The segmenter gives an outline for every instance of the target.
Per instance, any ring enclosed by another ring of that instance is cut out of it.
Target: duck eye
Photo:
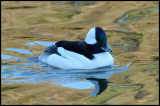
[[[105,48],[106,47],[106,43],[104,43],[101,45]]]

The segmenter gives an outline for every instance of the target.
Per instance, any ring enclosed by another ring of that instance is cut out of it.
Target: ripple
[[[150,8],[143,9],[133,10],[126,13],[120,18],[117,20],[117,22],[122,23],[122,22],[135,21],[137,20],[150,18],[150,17],[155,15],[159,13],[159,9],[157,8],[152,8],[154,7]]]
[[[25,44],[23,45],[35,45],[35,43],[33,42],[29,42]]]
[[[14,65],[3,65],[3,69],[5,69],[9,67],[12,67],[13,69],[6,70],[1,72],[2,78],[4,78],[2,82],[6,84],[6,81],[10,83],[14,83],[12,82],[19,83],[37,83],[48,82],[54,84],[60,85],[64,87],[66,87],[78,89],[88,89],[94,86],[95,86],[95,89],[99,89],[99,87],[97,88],[98,85],[96,84],[101,83],[108,84],[107,81],[105,83],[104,80],[109,78],[115,73],[120,73],[126,71],[130,71],[130,69],[128,69],[128,66],[132,63],[130,63],[123,67],[119,68],[111,68],[105,67],[96,69],[86,70],[70,70],[56,69],[52,67],[48,69],[48,65],[40,63],[35,64],[31,63],[24,63],[26,64]],[[32,66],[34,69],[35,65],[39,67],[40,68],[44,68],[45,71],[42,72],[38,71],[32,70]],[[95,97],[96,93],[94,92],[98,90],[93,90],[92,95],[93,97],[93,91]],[[26,71],[23,70],[27,69],[26,70]],[[108,86],[107,84],[106,88]],[[99,86],[102,87],[104,86]],[[118,86],[121,87],[123,86]],[[20,70],[22,71],[19,71]]]
[[[94,4],[96,1],[60,1],[62,2],[52,3],[54,5],[60,5],[69,4],[73,6],[77,6],[75,7],[80,6],[82,6]]]
[[[32,54],[33,53],[28,50],[21,49],[13,48],[6,48],[6,50],[15,51],[16,52],[28,54]]]
[[[3,53],[1,53],[1,59],[8,60],[14,59],[18,59],[22,57],[16,57],[9,55],[3,55]]]
[[[34,41],[35,43],[41,45],[45,46],[49,46],[54,44],[56,43],[50,42],[38,41]]]
[[[94,86],[95,85],[88,81],[78,81],[80,82],[76,82],[64,84],[61,86],[66,87],[78,89],[88,89]]]

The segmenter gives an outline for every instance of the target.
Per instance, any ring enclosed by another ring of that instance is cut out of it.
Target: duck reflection
[[[109,83],[112,83],[110,82],[109,82],[105,79],[101,79],[91,78],[87,78],[87,80],[88,80],[94,84],[95,85],[95,89],[90,93],[91,96],[95,96],[100,94],[106,89],[107,89]]]
[[[112,67],[106,67],[100,68],[89,70],[68,70],[56,69],[50,66],[45,67],[47,76],[42,78],[41,76],[42,81],[43,80],[49,80],[53,83],[55,84],[62,85],[62,86],[68,84],[72,83],[72,87],[74,86],[73,83],[80,82],[86,82],[86,80],[87,80],[92,83],[93,86],[94,84],[94,89],[90,94],[90,96],[94,96],[98,95],[102,93],[106,90],[108,86],[111,82],[110,82],[106,80],[112,76],[112,74],[121,72],[125,71],[129,71],[128,67],[130,63],[129,64],[125,66],[121,68],[115,68],[115,69]],[[85,83],[84,85],[81,83],[82,84],[78,86],[85,86]],[[38,79],[39,81],[41,80],[39,79]],[[77,86],[76,84],[74,85]],[[77,87],[73,87],[75,88]]]
[[[104,92],[110,84],[111,85],[116,86],[107,80],[108,79],[115,73],[118,73],[131,70],[132,69],[128,69],[128,66],[132,63],[130,63],[125,66],[120,68],[112,67],[104,67],[95,69],[85,70],[79,70],[75,69],[70,70],[58,69],[43,63],[41,63],[37,61],[32,61],[36,59],[31,58],[31,59],[28,60],[32,60],[26,63],[18,65],[14,65],[13,69],[11,70],[2,71],[1,73],[2,75],[1,77],[5,79],[4,82],[7,81],[11,83],[13,82],[20,83],[20,82],[27,83],[37,83],[48,82],[54,84],[60,85],[64,87],[69,87],[79,89],[88,89],[94,86],[94,90],[90,93],[91,96],[95,96],[100,94]],[[43,72],[39,71],[35,71],[35,65],[42,70],[44,70]],[[27,71],[18,71],[20,70],[24,70],[27,69]],[[10,79],[7,77],[10,76]]]

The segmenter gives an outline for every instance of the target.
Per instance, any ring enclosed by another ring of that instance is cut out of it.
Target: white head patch
[[[92,30],[91,28],[87,34],[86,39],[85,37],[85,42],[88,44],[95,44],[97,42],[96,39],[96,33],[95,28],[92,28]]]

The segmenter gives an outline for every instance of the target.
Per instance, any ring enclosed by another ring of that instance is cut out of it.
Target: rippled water
[[[100,1],[102,2],[94,1],[58,1],[34,2],[14,2],[4,1],[2,4],[2,24],[1,68],[1,81],[2,85],[1,89],[2,93],[2,104],[66,104],[111,104],[126,104],[124,105],[133,104],[158,104],[159,98],[159,29],[159,6],[157,2],[146,2],[130,1],[122,3],[118,1]],[[105,67],[92,70],[61,70],[40,62],[33,62],[25,61],[26,58],[41,55],[47,46],[49,46],[60,40],[80,41],[84,40],[88,30],[96,26],[99,26],[103,28],[107,35],[109,44],[113,51],[111,54],[114,58],[115,62],[114,68]]]
[[[160,13],[159,12],[157,8],[155,8],[151,7],[153,8],[140,9],[132,11],[131,11],[127,13],[123,16],[121,16],[123,17],[119,19],[118,22],[123,22],[132,21],[130,20],[134,21],[142,19],[151,17],[152,15],[156,15],[156,13]]]
[[[38,62],[34,62],[29,59],[33,58],[31,57],[24,59],[20,59],[18,60],[23,62],[21,63],[23,64],[15,65],[2,65],[2,70],[6,69],[4,70],[6,71],[2,71],[2,76],[0,77],[5,79],[2,82],[2,84],[8,82],[8,84],[24,82],[22,83],[37,83],[48,82],[53,84],[57,84],[63,86],[63,87],[67,87],[79,89],[88,89],[94,86],[98,84],[99,87],[99,85],[99,81],[107,79],[111,77],[112,75],[113,74],[119,72],[127,71],[129,70],[128,67],[130,63],[124,67],[120,68],[113,68],[105,67],[97,69],[85,70],[67,70],[57,69],[44,63]],[[54,44],[53,42],[36,41],[30,42],[29,42],[23,45],[29,45],[35,46],[36,44],[45,46],[49,46]],[[28,50],[12,48],[8,48],[5,50],[8,50],[20,53],[28,54],[32,54],[33,53]],[[1,54],[2,58],[2,59],[7,60],[20,58],[22,57],[15,57]],[[35,66],[40,68],[45,71],[42,72],[40,71],[33,71],[35,70],[30,67],[35,67]],[[97,93],[93,93],[90,95],[95,96],[97,95]],[[91,83],[92,81],[96,81],[96,84],[95,83]],[[104,82],[104,84],[108,85],[107,82]],[[106,85],[103,85],[99,88],[103,87],[102,88]],[[28,63],[22,63],[26,61],[26,62],[30,62]],[[7,71],[8,68],[13,68],[8,70]],[[100,89],[98,88],[94,87],[96,88],[94,89]],[[26,70],[27,68],[27,72]]]

